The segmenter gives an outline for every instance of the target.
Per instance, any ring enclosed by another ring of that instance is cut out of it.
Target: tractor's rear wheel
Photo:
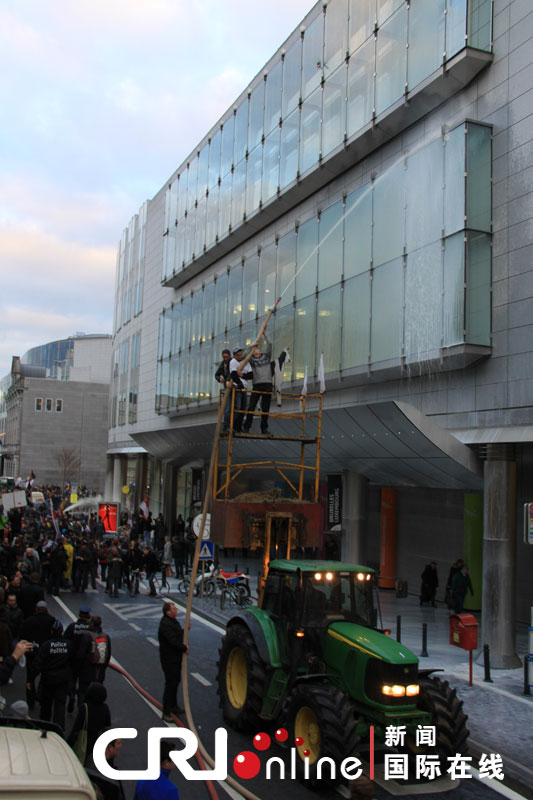
[[[463,702],[458,699],[456,690],[451,688],[448,682],[432,676],[424,676],[419,679],[420,688],[419,709],[432,713],[432,723],[436,729],[436,747],[416,748],[414,741],[409,742],[411,753],[415,754],[427,752],[435,752],[442,758],[459,754],[465,755],[468,750],[467,743],[469,732],[466,726],[467,717],[462,708]]]
[[[295,741],[299,736],[304,742],[296,747],[298,757],[297,764],[300,778],[312,786],[318,785],[317,768],[319,760],[325,757],[331,757],[336,764],[335,777],[331,777],[330,767],[327,763],[323,765],[321,780],[333,783],[338,782],[342,777],[339,772],[340,764],[345,758],[356,755],[359,740],[355,710],[348,696],[338,688],[325,684],[300,684],[295,687],[288,700],[287,709],[287,723],[289,730],[289,741]],[[309,778],[305,777],[304,767],[306,755],[309,763]]]
[[[267,676],[266,667],[260,657],[253,638],[248,628],[240,623],[230,626],[223,638],[219,652],[218,673],[217,677],[219,701],[225,719],[234,729],[257,732],[260,713],[267,687]]]

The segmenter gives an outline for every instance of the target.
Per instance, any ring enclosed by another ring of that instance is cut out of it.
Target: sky
[[[116,250],[122,231],[144,201],[155,194],[315,4],[310,0],[102,0],[0,0],[0,377],[10,372],[12,355],[22,355],[31,347],[78,333],[111,333]]]

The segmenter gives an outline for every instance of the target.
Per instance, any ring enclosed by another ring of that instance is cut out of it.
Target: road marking
[[[112,611],[124,621],[128,621],[127,617],[123,615],[120,611],[117,606],[112,605],[114,604],[107,603],[102,604],[108,609]]]
[[[161,609],[150,606],[139,605],[137,606],[131,606],[131,610],[127,612],[128,618],[134,618],[154,616],[155,617],[160,617],[162,613]]]
[[[191,676],[195,678],[198,682],[205,686],[210,686],[213,684],[212,683],[199,673],[191,673]]]
[[[138,631],[142,631],[142,628],[134,623],[130,622],[129,624],[134,630]]]
[[[152,644],[157,647],[159,647],[159,642],[153,638],[151,637],[146,637],[148,642],[149,641]]]
[[[220,635],[225,634],[225,627],[208,620],[192,611],[191,616],[192,618],[215,631]],[[169,597],[165,597],[161,598],[166,602],[170,602],[175,604],[185,612],[185,606],[181,602]]]

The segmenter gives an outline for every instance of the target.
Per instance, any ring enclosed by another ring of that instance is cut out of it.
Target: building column
[[[113,499],[113,464],[114,460],[113,456],[106,456],[106,473],[104,493],[104,500]]]
[[[357,564],[365,565],[367,561],[366,544],[367,522],[367,490],[368,480],[358,473],[346,470],[343,474],[343,498],[342,519],[343,539],[341,545],[341,560]]]
[[[122,488],[123,484],[122,479],[122,458],[119,454],[113,457],[113,468],[112,491],[112,500],[115,502],[122,502]]]
[[[489,645],[491,665],[495,668],[507,669],[521,667],[521,662],[516,653],[516,600],[515,596],[516,576],[516,465],[513,448],[505,445],[488,445],[484,460],[483,565],[482,632],[480,646]]]
[[[162,464],[161,467],[164,477],[163,486],[163,517],[166,524],[169,535],[173,535],[174,531],[176,516],[176,500],[177,474],[178,470],[170,464]]]
[[[383,589],[392,589],[395,587],[396,575],[396,515],[397,493],[395,489],[381,488],[380,538],[380,570],[379,587]]]

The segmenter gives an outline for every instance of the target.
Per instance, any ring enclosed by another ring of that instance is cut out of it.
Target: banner
[[[106,533],[116,533],[118,529],[118,503],[100,503],[98,506],[98,517],[103,524]]]
[[[342,522],[342,474],[331,474],[327,476],[327,530],[331,530],[336,526],[340,526]]]
[[[192,469],[192,476],[191,499],[191,504],[193,505],[202,501],[202,479],[203,471],[200,469]]]

